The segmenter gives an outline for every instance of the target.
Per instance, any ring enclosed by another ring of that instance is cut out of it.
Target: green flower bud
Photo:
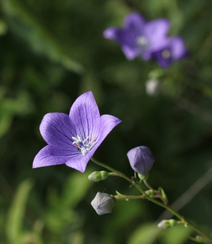
[[[168,220],[163,220],[158,224],[158,228],[163,229],[167,229],[177,225],[178,223],[176,220],[172,219]]]
[[[107,179],[107,178],[109,175],[109,173],[105,171],[96,171],[92,173],[88,176],[88,179],[94,182],[96,182]]]
[[[151,189],[150,190],[146,190],[145,193],[147,195],[152,198],[155,197],[155,191]]]

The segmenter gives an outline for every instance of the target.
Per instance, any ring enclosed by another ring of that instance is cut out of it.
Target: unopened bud
[[[154,96],[159,94],[160,92],[160,84],[158,80],[159,79],[153,78],[147,81],[146,82],[145,87],[146,85],[146,93],[151,96]]]
[[[93,200],[92,200],[91,204],[94,209],[97,213],[99,215],[107,214],[112,212],[112,208],[114,207],[114,201],[112,197],[109,194],[105,193],[98,192]]]
[[[155,196],[155,191],[152,189],[148,190],[147,191],[146,189],[145,194],[152,198]]]
[[[205,243],[205,239],[201,236],[199,235],[198,234],[195,238],[197,242],[201,243]]]
[[[88,176],[88,179],[94,182],[96,182],[107,179],[107,178],[109,175],[109,173],[105,171],[96,171],[92,173]]]
[[[127,154],[130,164],[133,170],[138,173],[144,175],[146,175],[152,167],[155,160],[149,148],[145,146],[139,146],[130,150]]]
[[[173,219],[169,219],[171,220],[163,220],[158,224],[158,228],[163,229],[167,229],[177,225],[177,221]]]

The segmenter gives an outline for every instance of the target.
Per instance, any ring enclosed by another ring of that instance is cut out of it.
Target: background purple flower
[[[165,19],[159,19],[148,22],[146,22],[144,18],[138,13],[132,13],[127,15],[124,21],[123,28],[111,27],[105,30],[103,34],[105,38],[111,39],[119,43],[127,59],[131,60],[138,56],[142,56],[144,60],[150,59],[152,52],[155,52],[167,46],[167,41],[168,41],[166,36],[169,29],[170,25],[169,21]]]
[[[166,47],[161,50],[152,53],[152,57],[157,60],[160,66],[164,68],[168,67],[172,62],[177,60],[187,55],[188,53],[186,49],[185,48],[184,41],[182,38],[178,37],[172,37],[171,39],[170,37]]]
[[[48,145],[41,149],[34,159],[33,164],[33,168],[42,167],[61,164],[65,164],[81,172],[84,172],[88,162],[96,150],[105,138],[110,132],[120,121],[118,118],[110,115],[104,115],[100,116],[99,110],[94,98],[92,92],[86,92],[76,99],[71,108],[69,115],[62,113],[49,113],[44,116],[40,126],[40,133]]]

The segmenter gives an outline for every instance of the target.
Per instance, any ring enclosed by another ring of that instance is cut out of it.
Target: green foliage
[[[188,237],[191,233],[191,229],[183,227],[184,226],[176,226],[173,228],[171,228],[160,233],[160,237],[162,241],[162,243],[167,244],[171,243],[176,244],[181,244],[186,243],[187,239],[188,241]]]
[[[159,231],[157,226],[151,223],[145,223],[137,228],[132,234],[129,240],[128,244],[140,244],[144,243],[148,244],[153,243],[153,242],[157,235]]]
[[[13,244],[21,244],[28,243],[27,240],[28,235],[27,234],[23,232],[23,221],[27,198],[30,191],[33,185],[31,180],[26,180],[22,183],[21,183],[17,190],[17,192],[15,196],[11,206],[8,212],[8,216],[6,224],[6,232],[8,243]]]

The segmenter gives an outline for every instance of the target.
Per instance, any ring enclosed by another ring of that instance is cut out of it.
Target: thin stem
[[[131,179],[129,178],[121,172],[107,165],[104,165],[106,164],[100,162],[92,157],[91,160],[93,162],[98,165],[111,171],[115,173],[116,173],[116,175],[123,178],[129,182],[132,183]]]
[[[117,200],[122,200],[137,199],[143,199],[146,197],[143,195],[137,195],[139,196],[135,195],[118,195],[114,196],[116,199]]]
[[[146,180],[143,180],[143,181],[147,188],[154,190],[148,183]]]
[[[90,159],[96,164],[113,172],[118,176],[123,178],[128,181],[128,182],[134,186],[141,192],[143,196],[141,197],[145,198],[144,197],[150,201],[164,208],[169,211],[184,223],[185,226],[189,226],[198,233],[202,236],[203,236],[206,241],[210,241],[212,244],[212,238],[211,238],[206,235],[195,226],[184,218],[182,215],[177,212],[171,207],[169,205],[165,205],[165,204],[147,195],[142,189],[140,185],[126,176],[126,175],[119,171],[105,164],[100,162],[93,158]]]

